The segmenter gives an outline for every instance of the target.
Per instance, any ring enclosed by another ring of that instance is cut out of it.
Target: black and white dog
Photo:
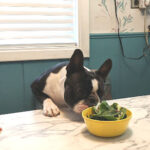
[[[37,99],[39,99],[43,104],[43,113],[47,116],[57,116],[60,112],[58,106],[61,105],[67,105],[72,108],[74,112],[79,113],[80,113],[85,109],[90,106],[96,105],[100,100],[104,93],[104,83],[105,79],[110,71],[112,66],[112,62],[110,59],[106,60],[102,66],[97,70],[93,71],[83,66],[83,60],[84,60],[82,51],[78,49],[76,49],[73,54],[68,64],[65,62],[57,65],[51,69],[44,73],[32,83],[31,87],[33,92]]]

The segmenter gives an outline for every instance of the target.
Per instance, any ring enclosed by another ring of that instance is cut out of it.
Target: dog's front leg
[[[43,102],[43,111],[44,115],[49,116],[51,117],[56,116],[60,114],[60,110],[59,109],[53,102],[50,98],[46,98]]]

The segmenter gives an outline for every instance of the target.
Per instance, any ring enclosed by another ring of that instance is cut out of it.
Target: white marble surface
[[[4,130],[0,134],[0,150],[64,150],[110,150],[150,150],[150,96],[140,96],[142,97],[137,97],[122,99],[111,101],[108,102],[111,103],[115,101],[121,105],[131,110],[133,114],[133,117],[129,123],[129,127],[126,132],[122,135],[118,137],[110,138],[103,138],[94,136],[89,133],[84,123],[79,116],[71,112],[67,109],[62,111],[60,116],[52,118],[43,116],[41,110],[31,111],[11,114],[5,115],[0,115],[0,127]]]

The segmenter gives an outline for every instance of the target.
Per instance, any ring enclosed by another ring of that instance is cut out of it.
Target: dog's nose
[[[96,100],[95,97],[91,97],[87,100],[86,104],[91,107],[92,106],[96,105],[98,102],[97,98]]]
[[[91,93],[89,97],[88,98],[89,107],[90,106],[98,105],[96,104],[101,101],[100,100],[100,99],[97,93]]]

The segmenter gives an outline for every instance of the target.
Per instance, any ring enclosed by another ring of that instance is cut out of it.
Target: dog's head
[[[104,92],[104,82],[107,76],[110,71],[112,66],[112,62],[110,59],[106,60],[102,66],[97,70],[93,71],[88,69],[83,66],[83,60],[84,60],[82,51],[78,49],[76,49],[73,54],[67,67],[67,77],[65,83],[65,92],[64,97],[66,102],[75,112],[80,113],[86,108],[97,104],[99,100],[103,96]]]

